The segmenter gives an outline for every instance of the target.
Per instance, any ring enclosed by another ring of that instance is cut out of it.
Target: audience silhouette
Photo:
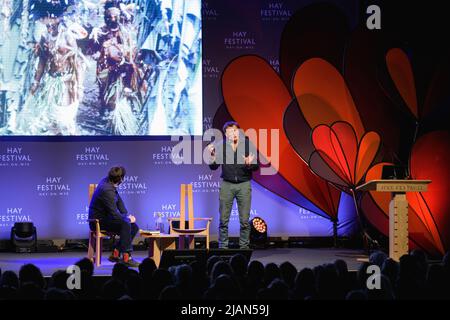
[[[401,257],[399,263],[391,259],[381,251],[372,253],[369,258],[369,262],[363,262],[356,273],[349,272],[347,263],[341,259],[312,268],[305,268],[298,271],[292,263],[286,261],[280,264],[270,263],[264,266],[260,261],[249,261],[241,254],[234,255],[228,262],[217,256],[210,257],[205,265],[196,261],[171,267],[167,270],[158,268],[153,260],[149,258],[143,260],[137,271],[121,263],[115,263],[111,276],[101,281],[94,274],[94,266],[88,258],[80,259],[76,264],[81,269],[81,288],[69,290],[67,286],[68,274],[63,270],[55,271],[50,278],[45,279],[40,269],[32,264],[26,264],[21,267],[18,275],[11,271],[0,270],[0,300],[85,300],[92,299],[115,300],[253,300],[388,300],[421,299],[450,299],[450,253],[444,256],[441,263],[430,263],[425,252],[416,249],[409,254]],[[375,274],[368,269],[374,264],[380,272]],[[368,281],[379,284],[379,288],[369,288]]]

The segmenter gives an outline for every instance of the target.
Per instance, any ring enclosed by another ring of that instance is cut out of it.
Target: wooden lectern
[[[427,192],[427,184],[431,183],[431,180],[372,180],[356,188],[357,191],[365,191],[388,192],[392,192],[392,199],[389,208],[389,257],[398,262],[401,256],[408,253],[408,203],[406,195],[406,192]]]

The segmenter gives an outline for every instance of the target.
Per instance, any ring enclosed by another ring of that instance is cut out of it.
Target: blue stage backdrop
[[[194,191],[194,208],[196,217],[213,217],[212,233],[217,236],[218,220],[218,192],[220,184],[220,170],[212,171],[205,165],[176,165],[171,162],[171,152],[175,142],[166,139],[156,140],[133,139],[114,141],[102,137],[97,140],[78,138],[74,140],[46,141],[39,139],[16,137],[12,140],[0,137],[0,173],[2,177],[0,209],[0,239],[8,239],[13,222],[30,221],[36,223],[39,239],[74,239],[87,238],[88,184],[100,182],[111,166],[118,164],[127,167],[127,178],[120,191],[129,211],[135,215],[141,228],[153,229],[159,213],[165,218],[179,216],[179,191],[181,183],[192,183]],[[244,54],[257,54],[266,58],[278,72],[279,44],[283,27],[295,11],[317,1],[296,0],[278,1],[204,0],[202,4],[203,80],[203,130],[210,128],[216,110],[223,102],[220,86],[220,77],[225,66],[233,59]],[[253,182],[251,217],[259,216],[267,221],[269,236],[332,236],[333,225],[331,221],[282,199]],[[348,235],[354,232],[357,224],[352,199],[342,194],[339,212],[338,235]],[[356,1],[333,1],[352,21],[359,9]],[[235,206],[230,224],[230,235],[237,235],[239,231],[238,213]]]

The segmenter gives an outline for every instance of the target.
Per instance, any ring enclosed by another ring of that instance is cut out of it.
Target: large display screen
[[[202,39],[201,0],[136,0],[132,1],[60,0],[4,0],[0,19],[1,30],[0,43],[0,135],[5,136],[137,136],[202,135]]]

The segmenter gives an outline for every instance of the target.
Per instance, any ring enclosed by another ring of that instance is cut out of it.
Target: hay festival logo
[[[43,183],[41,184],[37,184],[36,188],[36,192],[37,190],[39,196],[43,197],[60,196],[68,196],[70,191],[70,187],[69,184],[65,183],[64,182],[63,178],[59,176],[54,177],[50,176],[51,177],[46,177]]]
[[[110,160],[109,154],[103,152],[100,146],[86,146],[81,153],[75,154],[75,159],[78,166],[106,166]]]
[[[24,211],[22,207],[7,207],[0,216],[0,227],[10,227],[14,225],[14,223],[19,222],[30,222],[32,221],[31,216],[28,212]]]
[[[288,19],[293,15],[292,10],[286,8],[284,3],[282,2],[269,2],[268,5],[262,8],[260,14],[261,12],[261,17],[262,21],[277,22],[290,20]]]
[[[224,44],[226,49],[233,49],[231,50],[240,49],[255,49],[256,45],[256,41],[249,31],[244,30],[240,30],[238,31],[234,31],[232,32],[230,37],[228,37],[224,38]]]
[[[23,146],[12,146],[4,148],[4,153],[0,154],[0,167],[28,167],[32,163],[32,159],[31,155],[25,152]]]

